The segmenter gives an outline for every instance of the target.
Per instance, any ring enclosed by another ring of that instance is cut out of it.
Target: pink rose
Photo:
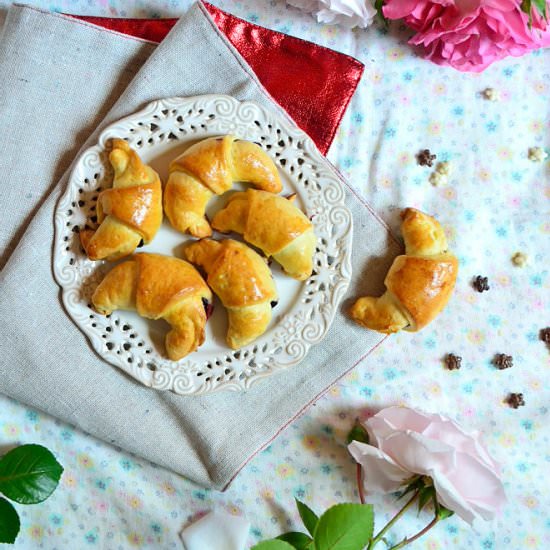
[[[432,479],[438,502],[471,524],[479,518],[490,520],[499,512],[506,499],[498,467],[480,442],[477,433],[469,434],[451,420],[440,415],[424,413],[405,407],[391,407],[382,410],[364,423],[370,440],[375,446],[353,441],[348,448],[353,457],[363,467],[363,481],[365,491],[383,493],[395,492],[415,476],[428,476]]]
[[[423,47],[425,57],[439,65],[449,65],[458,70],[480,72],[493,62],[508,56],[520,56],[530,51],[550,45],[550,31],[546,23],[534,8],[532,14],[532,28],[528,29],[529,16],[520,9],[520,0],[386,0],[383,10],[385,17],[392,19],[404,19],[407,25],[418,32],[408,43]]]

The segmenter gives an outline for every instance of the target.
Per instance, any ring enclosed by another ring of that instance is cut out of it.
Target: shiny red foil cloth
[[[270,95],[313,140],[322,153],[326,154],[334,138],[337,129],[363,73],[364,65],[354,58],[304,40],[252,24],[227,13],[208,3],[204,3],[215,24],[248,63]],[[178,19],[127,19],[84,16],[72,16],[107,29],[159,43],[175,24]]]

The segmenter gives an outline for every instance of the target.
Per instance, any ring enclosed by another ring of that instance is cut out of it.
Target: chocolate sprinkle
[[[550,346],[550,327],[546,327],[546,328],[540,330],[540,339],[548,345]]]
[[[502,370],[513,367],[513,357],[505,354],[500,353],[496,354],[492,362],[499,370]]]
[[[481,293],[484,291],[488,291],[490,288],[488,282],[488,278],[479,275],[474,278],[472,284],[475,290]]]
[[[421,166],[427,166],[431,167],[433,166],[433,162],[436,158],[436,155],[431,153],[429,149],[425,149],[420,151],[417,155],[417,163]]]
[[[509,405],[511,407],[515,409],[519,408],[521,406],[525,406],[525,402],[522,393],[510,393],[506,400],[506,401]]]
[[[448,370],[457,370],[461,368],[461,363],[462,359],[461,357],[451,353],[446,355],[445,360],[445,364]]]

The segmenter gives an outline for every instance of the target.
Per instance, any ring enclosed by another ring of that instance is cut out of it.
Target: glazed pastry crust
[[[210,303],[212,299],[212,293],[196,269],[190,264],[180,259],[154,254],[141,253],[118,265],[109,272],[98,286],[92,297],[93,307],[100,313],[106,315],[117,309],[135,310],[143,317],[151,319],[164,319],[173,327],[166,337],[166,349],[168,357],[173,360],[178,360],[197,349],[204,341],[204,328],[207,320],[203,299]]]
[[[286,273],[299,280],[305,280],[311,275],[313,255],[315,251],[316,240],[311,221],[289,200],[283,197],[262,191],[249,189],[245,192],[233,194],[224,209],[217,213],[212,222],[212,227],[221,232],[233,231],[242,234],[246,241],[259,248],[268,256],[272,256],[283,268]]]
[[[271,319],[271,302],[278,298],[274,282],[269,269],[264,259],[246,245],[233,240],[216,241],[205,239],[189,245],[184,251],[184,257],[190,262],[203,268],[208,275],[207,281],[211,289],[220,299],[228,312],[229,326],[227,336],[227,343],[234,350],[246,345],[264,333]]]
[[[272,193],[279,193],[283,188],[275,165],[270,157],[257,145],[248,141],[238,140],[229,135],[218,138],[209,138],[192,146],[172,162],[164,196],[164,210],[172,226],[183,233],[188,232],[194,236],[203,238],[211,235],[212,230],[205,216],[205,210],[208,202],[213,195],[220,195],[231,189],[235,181],[245,182]]]
[[[447,241],[441,225],[432,217],[410,207],[402,213],[402,231],[406,247],[406,254],[396,257],[385,279],[386,292],[381,298],[367,297],[358,299],[350,310],[351,317],[361,325],[380,332],[391,333],[401,330],[416,331],[430,323],[443,309],[449,300],[455,285],[458,271],[458,261],[455,256],[447,252]]]
[[[112,187],[101,192],[97,200],[97,217],[100,225],[97,230],[84,229],[80,233],[81,242],[86,253],[91,260],[115,260],[133,253],[142,239],[145,245],[153,239],[162,222],[162,189],[158,174],[148,166],[143,163],[135,151],[123,139],[113,139],[111,152],[109,158],[115,173]]]

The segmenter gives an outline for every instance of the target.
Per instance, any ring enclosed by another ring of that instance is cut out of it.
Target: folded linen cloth
[[[203,4],[195,4],[158,46],[67,17],[17,5],[10,8],[0,42],[0,119],[6,134],[0,145],[0,169],[1,179],[0,218],[5,221],[0,231],[0,248],[5,264],[0,275],[0,319],[3,337],[0,343],[0,392],[54,415],[98,437],[174,471],[206,487],[225,488],[247,461],[341,376],[364,358],[382,339],[380,335],[355,326],[340,311],[325,340],[312,348],[302,364],[263,380],[246,393],[227,392],[188,397],[147,389],[93,353],[86,339],[63,310],[52,270],[53,213],[57,199],[67,183],[66,173],[54,189],[50,183],[59,179],[83,142],[85,148],[96,142],[99,129],[157,98],[220,93],[255,102],[289,120],[288,115],[272,100],[240,55],[217,29]],[[380,291],[384,273],[399,247],[370,209],[348,189],[345,198],[354,218],[353,278],[349,296]],[[22,225],[27,227],[23,237],[13,246]],[[38,206],[38,211],[32,220],[30,213]]]

